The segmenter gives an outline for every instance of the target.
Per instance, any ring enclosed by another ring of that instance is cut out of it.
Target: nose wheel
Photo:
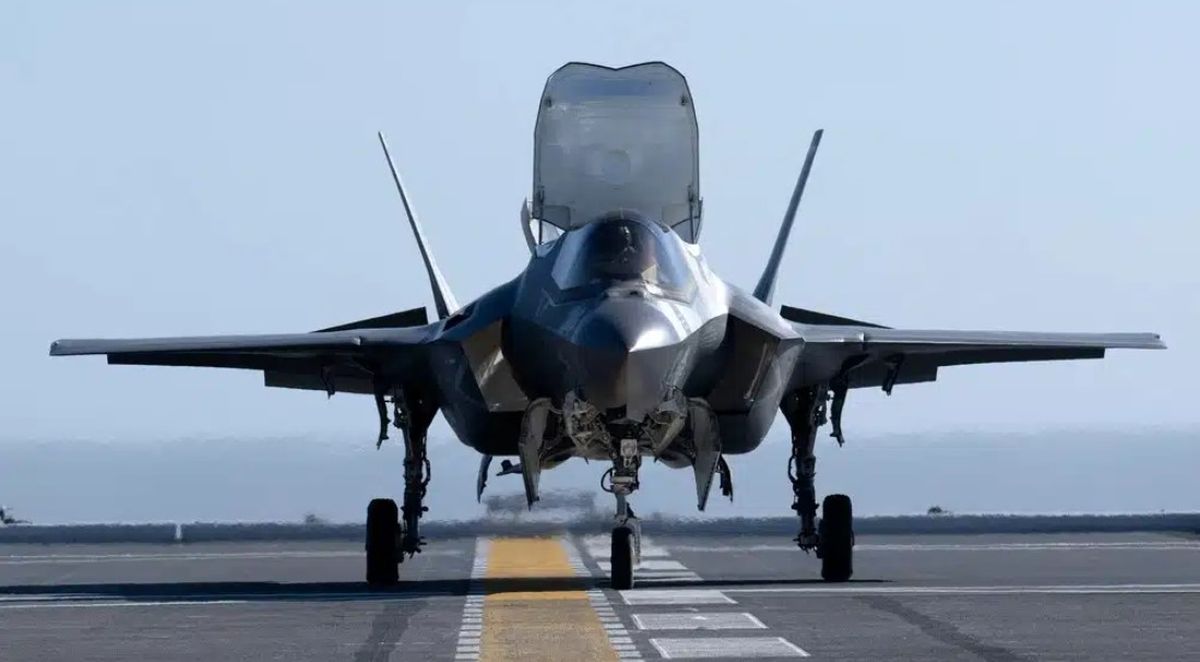
[[[636,534],[633,528],[629,526],[618,526],[612,530],[611,545],[611,576],[612,588],[619,590],[627,590],[632,588],[634,583],[635,543]]]

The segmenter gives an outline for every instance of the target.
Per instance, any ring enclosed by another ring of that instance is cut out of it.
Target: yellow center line
[[[487,581],[480,654],[484,662],[515,660],[618,660],[601,622],[588,601],[583,579],[575,577],[567,551],[560,540],[551,538],[506,538],[492,540],[488,554]]]

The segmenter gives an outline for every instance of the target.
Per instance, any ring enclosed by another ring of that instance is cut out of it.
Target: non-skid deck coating
[[[271,543],[168,545],[0,545],[0,660],[286,660],[715,659],[769,659],[864,660],[1200,659],[1200,538],[1164,535],[859,536],[855,581],[840,586],[820,583],[818,563],[781,539],[759,536],[667,537],[648,532],[637,588],[619,593],[605,588],[607,536],[430,540],[425,552],[401,566],[402,586],[390,591],[370,591],[363,587],[360,543]]]

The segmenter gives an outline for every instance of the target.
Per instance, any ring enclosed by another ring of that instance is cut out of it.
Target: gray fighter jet
[[[732,476],[723,456],[750,452],[760,445],[780,410],[791,429],[792,453],[787,469],[799,521],[798,546],[819,556],[825,580],[844,581],[852,575],[852,502],[844,495],[825,496],[817,519],[814,442],[818,428],[828,421],[840,445],[842,410],[850,389],[935,381],[941,367],[982,363],[1100,358],[1112,348],[1164,349],[1160,336],[1149,333],[1048,333],[898,329],[801,308],[772,306],[778,270],[822,133],[816,131],[761,278],[750,292],[723,281],[708,266],[699,248],[703,211],[698,178],[698,133],[691,93],[681,73],[658,61],[617,69],[573,62],[552,73],[543,89],[535,131],[532,197],[521,207],[521,227],[530,252],[529,264],[518,276],[460,307],[433,258],[381,133],[380,140],[431,283],[436,321],[417,308],[307,333],[111,340],[58,340],[50,355],[105,354],[111,364],[224,367],[263,371],[266,386],[373,396],[383,443],[391,423],[401,430],[405,446],[403,504],[376,498],[367,508],[366,576],[373,585],[396,583],[399,563],[422,547],[419,526],[431,470],[425,435],[440,411],[460,440],[482,454],[477,490],[482,495],[492,456],[507,456],[502,472],[522,475],[527,505],[538,501],[539,473],[574,457],[612,463],[600,485],[616,497],[617,513],[612,535],[612,583],[619,589],[633,585],[641,531],[626,499],[639,488],[639,469],[646,457],[694,472],[698,508],[703,510],[715,477],[725,497],[733,494]]]

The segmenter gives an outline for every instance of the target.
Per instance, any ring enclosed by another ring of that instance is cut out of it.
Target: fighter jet
[[[1108,349],[1164,349],[1164,343],[1153,333],[1061,333],[900,329],[772,302],[780,265],[823,131],[816,130],[761,277],[749,291],[722,280],[708,266],[700,247],[703,213],[698,164],[698,130],[691,92],[683,75],[662,62],[616,68],[570,62],[549,76],[539,101],[534,140],[532,196],[521,206],[520,224],[530,255],[524,271],[468,304],[460,306],[435,260],[382,134],[378,136],[431,285],[436,321],[421,307],[305,333],[104,340],[59,339],[50,346],[51,356],[105,354],[110,364],[223,367],[262,371],[266,386],[372,396],[379,423],[378,445],[387,439],[389,423],[401,431],[405,450],[403,500],[373,499],[366,511],[366,579],[376,586],[398,582],[398,564],[423,548],[419,527],[430,477],[427,430],[440,412],[460,441],[481,453],[477,497],[483,492],[493,456],[505,456],[503,472],[522,475],[526,504],[538,501],[540,473],[575,457],[610,464],[600,485],[617,500],[612,539],[612,586],[630,588],[640,556],[640,526],[627,501],[639,489],[639,469],[647,459],[694,472],[698,509],[704,510],[714,478],[725,496],[734,494],[727,456],[751,452],[760,445],[780,411],[791,429],[791,457],[786,470],[799,523],[797,546],[820,557],[822,578],[836,582],[851,578],[854,539],[850,498],[839,494],[825,496],[817,518],[814,445],[818,428],[828,422],[839,444],[843,443],[842,414],[849,390],[935,381],[942,367],[984,363],[1102,358]]]

